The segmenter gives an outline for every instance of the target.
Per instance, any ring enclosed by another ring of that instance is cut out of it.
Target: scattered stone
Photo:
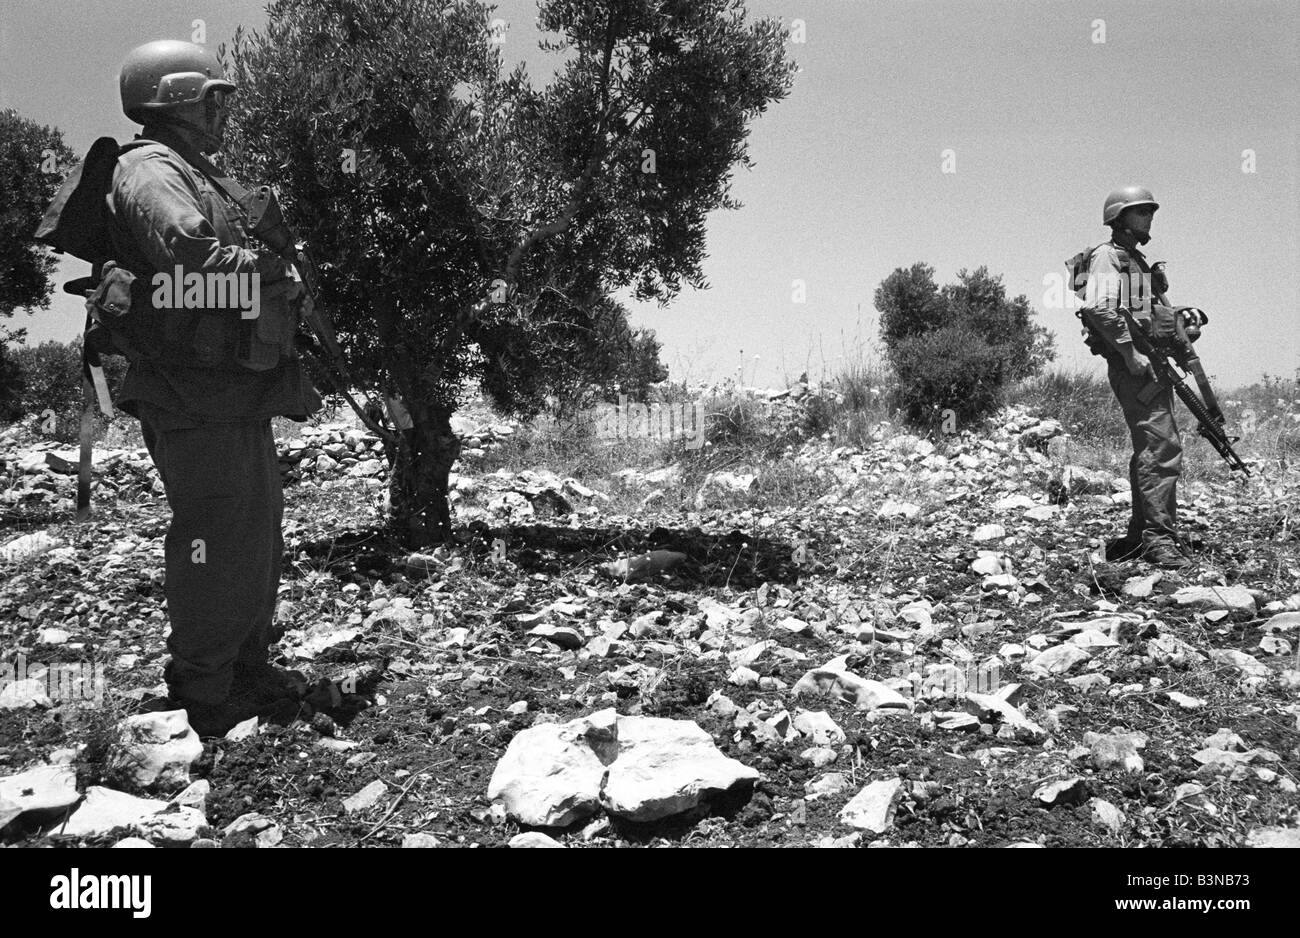
[[[795,684],[792,693],[795,698],[806,695],[817,696],[828,694],[855,705],[860,710],[871,711],[880,708],[910,709],[911,703],[895,690],[880,682],[860,677],[840,668],[824,666],[809,671]]]
[[[600,794],[601,802],[609,813],[625,819],[640,822],[653,821],[693,809],[710,793],[727,791],[740,786],[750,786],[759,779],[759,772],[718,752],[710,735],[691,721],[647,717],[619,716],[616,721],[617,753],[608,770],[608,778]]]
[[[979,543],[996,540],[1000,540],[1006,537],[1006,529],[1002,525],[994,523],[980,525],[973,533],[972,540]]]
[[[362,789],[343,801],[344,811],[350,814],[365,810],[376,804],[384,795],[387,791],[387,785],[381,780],[376,779],[368,784]]]
[[[440,842],[435,835],[423,832],[409,833],[404,836],[401,844],[401,848],[408,849],[421,849],[434,848],[440,846]]]
[[[250,812],[237,818],[223,830],[223,835],[227,838],[243,833],[247,833],[252,836],[258,847],[273,847],[280,843],[283,838],[282,829],[270,818],[257,812]]]
[[[1212,661],[1229,665],[1244,674],[1254,677],[1267,677],[1272,673],[1267,665],[1250,655],[1236,649],[1213,649],[1208,653]]]
[[[839,820],[849,826],[878,833],[882,833],[892,827],[897,800],[902,788],[902,781],[897,778],[887,780],[875,781],[868,784],[846,804],[839,814]]]
[[[1065,674],[1080,664],[1091,659],[1091,654],[1074,644],[1064,643],[1042,651],[1026,664],[1026,669],[1042,675]]]
[[[515,735],[495,768],[488,787],[488,799],[502,803],[511,817],[523,824],[535,827],[564,827],[597,813],[604,770],[618,753],[617,715],[612,708],[563,724],[548,723],[532,726]]]
[[[1173,599],[1179,606],[1213,610],[1225,610],[1231,612],[1242,612],[1253,616],[1257,612],[1255,599],[1248,589],[1242,586],[1189,586],[1178,590],[1173,595]]]
[[[511,838],[507,845],[511,848],[564,848],[564,845],[542,832],[531,831],[518,834]]]
[[[207,820],[203,812],[194,808],[173,803],[163,810],[144,818],[136,823],[135,827],[139,835],[160,846],[186,846],[199,838],[200,834],[208,825]]]
[[[95,786],[87,790],[80,805],[64,825],[56,825],[49,834],[83,838],[103,835],[116,828],[131,828],[144,819],[167,808],[168,802],[141,798],[103,787]]]
[[[1029,720],[1010,702],[997,695],[967,693],[962,697],[967,711],[982,721],[997,720],[1012,728],[1016,738],[1031,742],[1040,742],[1047,737],[1047,732],[1037,724]]]
[[[1199,698],[1175,691],[1168,691],[1165,695],[1170,701],[1181,708],[1190,710],[1202,708],[1207,702],[1203,699]]]
[[[198,735],[190,726],[184,709],[152,713],[147,713],[125,718],[116,726],[116,739],[110,747],[107,759],[109,776],[138,788],[164,790],[183,787],[190,782],[190,767],[202,755],[203,747]]]
[[[1300,848],[1300,828],[1269,827],[1252,830],[1246,837],[1246,846],[1257,848]]]
[[[811,764],[816,768],[822,768],[836,761],[838,755],[835,750],[824,747],[811,747],[800,752],[800,759]]]
[[[1118,807],[1103,799],[1095,797],[1090,800],[1093,820],[1113,833],[1118,833],[1123,827],[1125,820],[1125,815]]]
[[[1157,571],[1146,576],[1134,577],[1127,580],[1121,590],[1122,594],[1131,599],[1144,599],[1149,597],[1152,593],[1156,584],[1162,579],[1164,573]]]
[[[824,775],[814,780],[805,783],[805,792],[808,797],[808,802],[820,797],[838,793],[850,785],[848,777],[842,773],[832,772]]]
[[[576,650],[584,644],[585,640],[582,634],[576,629],[565,626],[555,626],[547,624],[540,624],[529,630],[528,635],[544,638],[565,650]]]
[[[812,711],[800,710],[793,721],[793,727],[799,734],[810,738],[816,746],[821,746],[842,743],[846,738],[845,733],[825,711]]]
[[[1242,752],[1247,748],[1243,739],[1237,734],[1226,728],[1221,727],[1213,734],[1204,738],[1202,742],[1203,747],[1221,750]]]
[[[0,688],[0,710],[14,710],[52,707],[52,703],[46,692],[45,681],[29,678],[9,682]]]
[[[1102,691],[1111,685],[1110,679],[1103,674],[1096,672],[1091,672],[1086,674],[1065,679],[1065,683],[1086,694]]]
[[[1079,776],[1067,779],[1055,781],[1042,786],[1034,792],[1034,798],[1045,806],[1050,807],[1061,805],[1081,804],[1086,800],[1088,788],[1086,779]]]
[[[13,821],[24,817],[39,820],[66,810],[75,804],[81,797],[76,788],[76,772],[69,764],[39,766],[11,776],[0,778],[0,829]]]
[[[64,542],[44,531],[36,531],[12,539],[0,547],[0,560],[10,563],[19,563],[40,555],[60,546]]]
[[[153,844],[139,837],[131,836],[122,839],[113,844],[111,848],[142,848],[155,849]]]
[[[1093,767],[1100,771],[1117,769],[1127,772],[1142,772],[1145,763],[1136,751],[1146,745],[1147,737],[1141,733],[1112,732],[1103,735],[1093,732],[1085,732],[1082,742],[1090,748]]]

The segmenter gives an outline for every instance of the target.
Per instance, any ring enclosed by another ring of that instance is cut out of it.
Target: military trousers
[[[146,403],[140,410],[143,437],[164,485],[172,517],[165,540],[166,600],[171,629],[167,644],[171,659],[165,671],[171,696],[196,703],[219,704],[229,696],[236,667],[265,664],[281,574],[283,495],[270,419],[180,426],[171,414]]]
[[[1182,445],[1174,414],[1174,396],[1171,388],[1163,388],[1146,404],[1138,396],[1152,385],[1150,376],[1133,376],[1120,359],[1109,360],[1108,380],[1120,404],[1130,433],[1133,450],[1129,465],[1129,475],[1132,499],[1127,535],[1130,540],[1140,541],[1145,548],[1160,542],[1177,544],[1177,485],[1182,466]]]

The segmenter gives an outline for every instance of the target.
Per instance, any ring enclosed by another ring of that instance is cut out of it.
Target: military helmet
[[[203,47],[190,42],[171,40],[159,40],[136,47],[127,56],[120,71],[120,88],[123,112],[134,122],[146,124],[161,114],[176,107],[199,102],[212,90],[234,93],[236,86],[227,80],[217,56]]]
[[[1155,209],[1159,209],[1159,204],[1155,201],[1152,191],[1142,186],[1130,185],[1112,191],[1106,198],[1103,210],[1103,224],[1112,225],[1126,208],[1142,205],[1150,205]]]

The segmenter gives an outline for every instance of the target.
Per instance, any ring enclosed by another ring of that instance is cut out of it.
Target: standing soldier
[[[202,154],[218,152],[224,135],[227,98],[236,91],[213,53],[189,42],[155,41],[132,50],[121,67],[120,88],[124,113],[144,129],[117,159],[107,203],[116,277],[124,277],[131,301],[128,336],[133,353],[118,403],[141,422],[143,437],[162,480],[173,515],[165,541],[166,597],[171,629],[166,677],[172,705],[184,708],[199,735],[222,735],[238,722],[269,711],[294,713],[305,683],[300,675],[272,667],[267,656],[281,570],[283,497],[270,418],[281,415],[302,421],[322,406],[293,349],[298,285],[287,265],[271,252],[250,249],[246,212],[230,193],[243,191],[220,175]],[[191,291],[196,273],[207,287],[200,300]],[[243,303],[250,295],[260,299],[251,310]]]
[[[1174,417],[1172,389],[1156,386],[1149,359],[1135,349],[1122,311],[1148,319],[1154,302],[1164,303],[1163,272],[1150,266],[1138,246],[1148,243],[1154,213],[1159,207],[1150,190],[1140,186],[1128,186],[1109,193],[1103,207],[1103,222],[1113,231],[1110,241],[1095,248],[1088,259],[1084,309],[1080,311],[1089,332],[1088,343],[1093,352],[1107,358],[1109,383],[1120,404],[1131,435],[1134,452],[1130,460],[1131,512],[1126,535],[1107,544],[1106,559],[1119,562],[1140,557],[1159,566],[1177,569],[1188,565],[1177,530],[1176,488],[1182,465],[1182,446]]]

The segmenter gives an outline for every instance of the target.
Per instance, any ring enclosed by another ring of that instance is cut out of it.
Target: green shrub
[[[898,384],[894,391],[897,405],[907,420],[915,426],[935,432],[951,415],[962,428],[979,421],[996,410],[1000,404],[1005,362],[1002,353],[967,325],[951,325],[903,338],[891,351],[891,358],[898,377]]]
[[[13,419],[36,416],[42,418],[42,431],[63,442],[74,442],[78,437],[83,401],[81,362],[82,358],[81,337],[67,344],[47,340],[34,347],[19,349],[13,352],[17,376],[17,411]],[[111,391],[116,395],[128,366],[122,357],[107,357],[103,361],[106,380]],[[50,415],[54,418],[53,427],[45,426],[44,419]]]
[[[920,262],[909,269],[897,268],[875,291],[874,302],[881,315],[881,336],[899,384],[894,397],[909,422],[933,431],[950,411],[965,425],[989,416],[1001,403],[1003,387],[1009,383],[1038,374],[1055,355],[1053,336],[1042,326],[1031,321],[1033,314],[1025,295],[1008,298],[1001,277],[991,276],[985,267],[959,271],[957,282],[939,288],[933,279],[934,269]]]

